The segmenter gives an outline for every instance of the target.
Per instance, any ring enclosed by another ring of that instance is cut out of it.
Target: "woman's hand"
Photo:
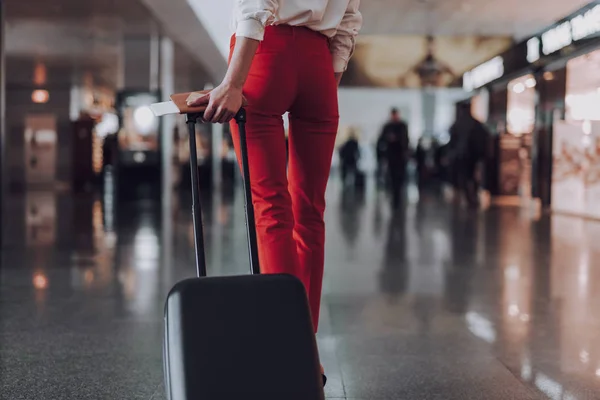
[[[249,73],[253,59],[260,41],[243,37],[238,37],[233,51],[227,73],[222,83],[207,95],[199,98],[192,98],[192,95],[188,100],[188,106],[199,106],[209,104],[204,114],[204,119],[206,122],[219,123],[225,123],[231,120],[241,108],[243,104],[243,98],[242,89]]]
[[[200,106],[208,103],[208,107],[204,113],[204,121],[214,123],[227,123],[235,116],[242,106],[243,98],[242,89],[226,83],[222,83],[205,96],[196,99],[187,103],[190,106]]]

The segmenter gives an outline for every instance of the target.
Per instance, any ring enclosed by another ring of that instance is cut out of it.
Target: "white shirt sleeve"
[[[360,0],[350,0],[347,10],[337,30],[337,34],[331,40],[330,45],[330,49],[333,56],[334,70],[337,73],[346,71],[348,63],[354,51],[355,45],[355,40],[362,25],[363,19],[359,10]]]
[[[237,25],[236,32],[236,36],[241,37],[245,37],[261,41],[264,39],[264,35],[265,27],[273,22],[279,5],[279,0],[236,0],[236,21]]]

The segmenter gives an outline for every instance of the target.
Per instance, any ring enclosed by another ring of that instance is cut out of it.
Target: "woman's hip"
[[[260,44],[253,61],[244,89],[244,93],[249,103],[249,109],[259,111],[265,114],[280,115],[290,110],[303,94],[307,97],[304,102],[310,103],[316,99],[323,107],[323,100],[327,100],[329,107],[337,109],[337,86],[334,78],[333,63],[326,37],[318,33],[305,28],[281,25],[268,27],[265,34],[265,40]],[[231,51],[233,52],[236,38],[233,38]]]

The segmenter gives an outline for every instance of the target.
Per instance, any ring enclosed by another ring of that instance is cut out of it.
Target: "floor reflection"
[[[442,203],[439,198],[425,191],[420,193],[418,203],[408,201],[405,207],[396,212],[387,209],[380,193],[365,208],[371,215],[372,235],[369,239],[359,235],[368,227],[364,224],[357,228],[358,202],[348,204],[348,195],[343,193],[340,227],[350,253],[354,254],[369,243],[372,259],[381,258],[378,287],[387,302],[396,303],[403,298],[409,298],[401,307],[409,306],[421,335],[434,331],[446,314],[463,314],[466,328],[479,339],[490,345],[493,352],[518,378],[551,399],[600,399],[600,336],[598,328],[600,313],[600,275],[600,243],[595,239],[600,232],[600,223],[562,216],[546,217],[534,220],[518,209],[492,209],[484,213],[473,213]],[[363,273],[356,273],[356,279],[363,279]],[[373,323],[373,319],[363,319],[363,323]],[[346,267],[344,273],[355,274]],[[437,310],[441,302],[443,311]]]
[[[339,356],[339,386],[333,375],[332,398],[340,386],[341,397],[360,398],[367,388],[357,387],[359,363],[383,365],[400,351],[398,366],[430,362],[432,370],[462,358],[476,360],[482,348],[529,388],[547,399],[600,399],[600,240],[600,223],[558,215],[533,220],[517,208],[493,208],[478,213],[445,202],[436,190],[409,188],[402,208],[391,211],[386,193],[371,189],[358,193],[333,181],[328,193],[326,273],[322,343]],[[67,193],[33,192],[7,199],[4,214],[2,264],[0,271],[0,340],[0,389],[14,390],[15,374],[28,370],[38,371],[46,356],[60,359],[72,343],[76,352],[91,340],[105,354],[121,353],[125,359],[144,360],[150,356],[149,374],[157,379],[150,394],[154,395],[160,384],[160,337],[164,296],[174,282],[195,275],[190,193],[174,196],[166,209],[156,201],[116,202],[113,177],[107,173],[103,193],[73,196]],[[209,271],[212,275],[241,274],[248,270],[243,200],[238,189],[227,189],[202,198]],[[428,354],[428,348],[440,341],[466,350],[450,354]],[[145,378],[134,378],[121,359],[123,377],[146,385]],[[360,346],[343,347],[355,337],[370,345],[361,354]],[[388,365],[379,374],[392,374],[395,367]],[[436,385],[437,371],[430,376],[428,385]],[[148,339],[132,340],[142,332],[148,332]],[[29,383],[45,393],[42,383]],[[402,347],[415,342],[415,349]],[[42,381],[49,375],[39,371]],[[364,361],[354,364],[352,356]],[[399,383],[390,381],[390,390]],[[462,398],[449,393],[447,398]]]
[[[405,208],[394,212],[389,220],[383,258],[382,269],[380,275],[380,286],[382,293],[386,294],[390,301],[394,301],[402,294],[406,292],[408,283],[408,265],[406,257],[406,226],[405,221],[406,215]]]
[[[55,242],[56,210],[56,197],[54,193],[40,192],[29,192],[25,197],[25,204],[26,214],[25,218],[26,234],[26,245],[29,247],[52,246]]]

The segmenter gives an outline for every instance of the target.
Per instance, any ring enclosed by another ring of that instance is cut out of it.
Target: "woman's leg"
[[[336,82],[334,76],[331,58],[326,39],[322,40],[318,35],[308,31],[298,54],[300,66],[298,94],[290,112],[290,132],[289,189],[292,197],[293,211],[295,221],[294,234],[297,244],[300,266],[308,282],[307,288],[315,332],[318,327],[324,266],[325,228],[324,224],[325,192],[328,180],[339,120]]]
[[[301,278],[295,242],[293,238],[294,219],[286,172],[286,146],[282,116],[291,104],[295,95],[296,83],[288,77],[291,66],[285,50],[286,42],[291,35],[279,34],[274,30],[269,30],[255,57],[248,79],[244,87],[244,94],[248,101],[246,130],[252,194],[255,212],[260,264],[262,273],[288,273]],[[240,161],[239,131],[236,123],[232,122],[231,127],[235,150]]]

